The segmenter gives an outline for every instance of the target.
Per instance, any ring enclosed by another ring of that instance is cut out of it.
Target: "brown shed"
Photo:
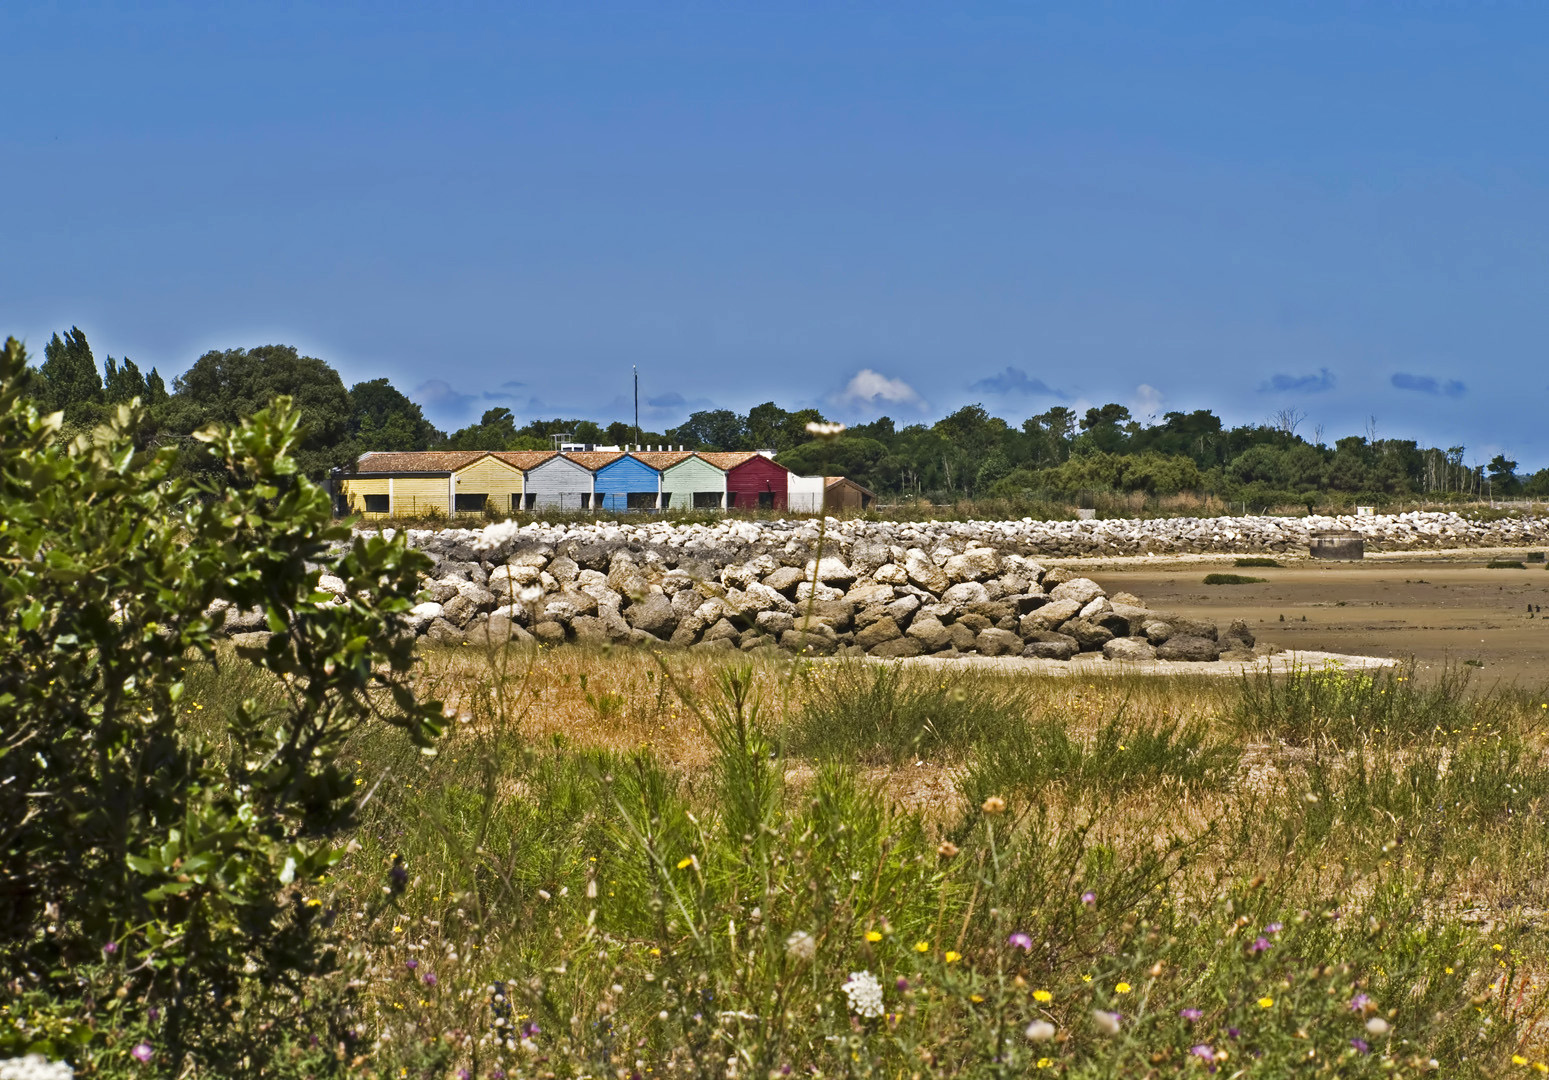
[[[845,477],[826,477],[825,482],[825,493],[824,502],[825,510],[832,511],[837,510],[870,509],[876,500],[875,494],[856,482]]]

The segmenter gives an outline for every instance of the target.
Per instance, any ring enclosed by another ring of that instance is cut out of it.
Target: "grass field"
[[[311,897],[335,914],[345,940],[343,977],[353,981],[363,1076],[717,1076],[1204,1075],[1502,1075],[1545,1068],[1545,1008],[1549,766],[1541,691],[1471,686],[1465,674],[1301,672],[1273,681],[1139,678],[1035,679],[856,663],[732,662],[713,656],[560,650],[488,654],[467,648],[426,653],[421,684],[457,717],[434,757],[386,734],[360,738],[349,753],[365,804],[349,858]],[[190,684],[202,718],[277,690],[235,664]]]

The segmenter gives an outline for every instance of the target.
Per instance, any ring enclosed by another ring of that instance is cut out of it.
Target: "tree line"
[[[827,420],[818,409],[788,410],[770,401],[742,413],[726,409],[695,411],[683,424],[661,431],[639,431],[628,422],[557,418],[519,424],[509,408],[491,408],[475,423],[450,433],[435,428],[417,404],[383,377],[347,387],[333,366],[282,344],[207,352],[168,386],[154,367],[144,373],[131,359],[106,356],[100,368],[83,332],[74,328],[49,340],[42,363],[32,370],[30,391],[46,408],[64,411],[66,435],[95,427],[117,405],[139,397],[146,410],[137,438],[144,444],[182,441],[187,469],[201,468],[201,449],[189,436],[209,423],[235,423],[284,394],[295,400],[307,426],[296,456],[301,470],[314,477],[351,465],[366,451],[550,449],[557,434],[578,443],[672,445],[701,450],[774,450],[780,463],[803,475],[845,475],[881,494],[948,502],[960,499],[1071,500],[1109,492],[1163,496],[1193,491],[1264,506],[1329,499],[1384,501],[1397,497],[1549,496],[1549,468],[1519,476],[1518,463],[1498,454],[1485,465],[1466,464],[1466,446],[1424,447],[1415,440],[1378,438],[1375,429],[1325,442],[1318,432],[1310,442],[1297,432],[1301,418],[1288,411],[1263,423],[1228,427],[1210,410],[1168,412],[1156,423],[1142,423],[1117,402],[1078,412],[1058,405],[1014,425],[973,403],[934,422],[899,426],[889,416],[850,427],[836,439],[814,440],[805,426]]]

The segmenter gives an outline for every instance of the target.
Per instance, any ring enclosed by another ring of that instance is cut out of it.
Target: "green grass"
[[[1203,585],[1236,585],[1264,583],[1267,579],[1242,575],[1223,573],[1210,573],[1203,578]]]
[[[1266,557],[1240,557],[1236,559],[1234,564],[1238,567],[1279,567],[1282,565],[1277,559]]]
[[[1492,560],[1486,564],[1486,568],[1491,569],[1517,569],[1521,570],[1527,568],[1525,563],[1521,561],[1509,560]]]

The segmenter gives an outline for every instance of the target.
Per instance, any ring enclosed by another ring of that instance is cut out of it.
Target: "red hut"
[[[725,471],[728,509],[750,509],[785,510],[788,506],[788,484],[789,470],[764,455],[752,452],[732,452],[728,453],[700,453],[700,458]]]

